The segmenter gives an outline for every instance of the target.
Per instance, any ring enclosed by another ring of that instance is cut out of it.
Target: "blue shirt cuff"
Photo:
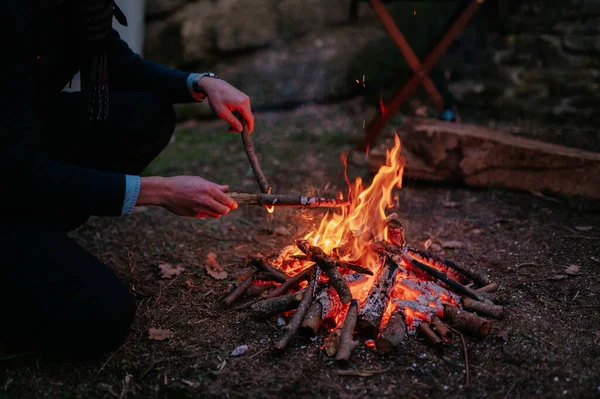
[[[126,175],[126,184],[124,201],[121,215],[123,216],[131,214],[136,203],[138,198],[141,184],[141,180],[140,176]]]
[[[195,78],[198,74],[194,73],[190,73],[187,79],[187,86],[188,90],[193,98],[197,101],[199,102],[203,102],[205,100],[206,96],[205,94],[196,92],[193,88],[193,82]]]

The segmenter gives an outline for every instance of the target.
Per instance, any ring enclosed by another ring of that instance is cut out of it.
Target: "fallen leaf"
[[[231,352],[231,356],[235,357],[238,356],[245,354],[248,349],[248,346],[246,345],[242,345],[237,347]]]
[[[509,333],[508,329],[503,329],[505,330],[500,331],[496,334],[496,338],[497,337],[501,339],[505,342],[508,342],[509,337]]]
[[[427,239],[423,245],[425,250],[429,249],[430,248],[432,244],[432,240],[431,239]]]
[[[149,339],[157,341],[162,341],[168,339],[169,339],[173,336],[173,332],[171,330],[167,329],[149,328],[148,333],[148,335]]]
[[[274,229],[275,233],[276,233],[282,236],[291,236],[292,234],[289,229],[284,226],[279,226]]]
[[[161,278],[168,279],[169,279],[178,275],[183,271],[186,269],[180,265],[176,265],[174,266],[168,263],[161,263],[158,267],[160,268],[161,274]]]
[[[591,231],[593,228],[593,226],[575,226],[574,229],[578,231],[584,232]]]
[[[452,240],[448,241],[440,241],[440,244],[443,248],[448,249],[455,249],[464,247],[464,243],[460,241],[455,241]]]
[[[206,265],[205,268],[208,274],[215,279],[220,280],[224,279],[228,277],[228,272],[224,271],[222,267],[219,263],[217,259],[217,255],[213,252],[209,252],[207,255]]]
[[[565,269],[565,274],[573,276],[580,275],[583,273],[580,273],[580,266],[573,264],[571,265]]]

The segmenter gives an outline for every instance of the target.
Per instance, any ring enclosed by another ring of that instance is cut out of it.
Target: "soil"
[[[218,220],[180,218],[159,208],[138,209],[132,216],[121,218],[94,218],[70,235],[112,268],[131,288],[139,308],[131,332],[123,346],[99,359],[84,361],[54,359],[35,354],[0,354],[0,398],[62,397],[67,398],[242,398],[318,397],[345,398],[381,397],[442,398],[600,398],[600,203],[493,189],[484,190],[407,181],[398,192],[397,211],[405,226],[408,243],[421,249],[429,239],[438,254],[485,270],[501,285],[497,299],[505,305],[506,318],[493,322],[492,332],[485,339],[465,336],[466,356],[460,337],[438,351],[413,336],[395,352],[383,357],[365,345],[360,345],[345,368],[337,364],[320,350],[325,335],[312,339],[295,338],[283,353],[273,353],[269,347],[282,334],[275,320],[254,320],[247,312],[222,309],[219,304],[245,268],[248,256],[273,254],[309,230],[325,215],[325,210],[302,211],[277,209],[272,215],[261,208],[243,207]],[[353,101],[342,105],[305,107],[294,111],[258,114],[254,142],[275,192],[333,195],[345,187],[340,155],[358,142],[366,110]],[[171,143],[146,174],[197,174],[239,190],[258,191],[238,136],[227,133],[223,122],[188,122],[179,127]],[[229,276],[217,281],[204,270],[208,253],[212,251]],[[161,278],[159,264],[183,265],[184,271],[170,279]],[[149,328],[169,329],[173,337],[162,341],[149,340]],[[370,179],[366,166],[349,166],[349,176]],[[239,345],[248,345],[247,353],[238,357],[229,356]]]

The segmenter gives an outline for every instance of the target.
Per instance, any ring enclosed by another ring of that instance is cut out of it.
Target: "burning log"
[[[501,306],[478,301],[468,298],[463,298],[462,303],[465,310],[477,313],[478,314],[487,316],[492,317],[498,319],[502,319],[504,315],[504,308]]]
[[[337,267],[340,268],[346,268],[362,274],[373,275],[373,272],[369,269],[353,263],[342,261],[334,261]],[[300,260],[308,260],[309,258],[308,256],[304,255],[294,255],[294,258]]]
[[[323,321],[322,315],[323,309],[321,302],[315,299],[310,306],[298,330],[299,335],[312,337],[315,336]]]
[[[450,329],[446,323],[445,323],[434,314],[431,318],[430,328],[445,342],[451,341],[452,333]]]
[[[425,338],[430,344],[436,347],[439,347],[442,343],[442,339],[430,328],[429,324],[424,322],[419,325],[417,329],[418,334]]]
[[[284,334],[275,345],[275,349],[281,350],[285,348],[291,339],[296,333],[306,314],[314,298],[317,285],[320,275],[320,268],[316,268],[312,271],[309,283],[295,312],[288,324],[284,328]]]
[[[495,293],[498,289],[498,283],[494,282],[479,288],[475,291],[486,293]]]
[[[380,354],[386,354],[390,352],[402,342],[406,339],[407,335],[406,326],[403,313],[401,309],[397,309],[391,314],[386,326],[375,341],[375,343],[377,350]]]
[[[352,352],[356,347],[360,341],[354,339],[354,332],[357,321],[358,309],[358,301],[354,299],[351,301],[343,323],[340,335],[340,341],[336,356],[336,361],[348,361]]]
[[[255,267],[260,271],[267,275],[274,281],[282,283],[286,282],[290,278],[287,274],[265,262],[262,258],[252,258],[249,262],[249,264]]]
[[[406,251],[410,257],[426,265],[443,270],[451,269],[470,279],[478,285],[485,286],[492,283],[490,278],[482,272],[457,263],[450,260],[445,260],[427,252],[415,249],[410,247],[406,247]]]
[[[406,255],[401,254],[403,261],[408,264],[445,284],[449,288],[460,294],[465,295],[480,301],[489,302],[489,299],[482,293],[476,291],[450,278],[444,273],[430,266],[428,266],[414,259],[410,259]]]
[[[391,291],[394,285],[398,267],[396,263],[390,256],[386,256],[385,261],[380,270],[359,312],[357,325],[357,329],[359,336],[369,339],[375,339],[377,335],[382,317],[387,307]]]
[[[305,290],[303,290],[288,295],[259,301],[252,304],[250,307],[255,317],[266,317],[288,311],[293,309],[299,304],[303,297]]]
[[[298,240],[296,243],[299,249],[306,254],[309,258],[320,266],[328,277],[331,284],[338,294],[342,304],[346,304],[350,302],[352,298],[352,294],[348,286],[339,271],[335,263],[321,248],[311,245],[305,240]]]
[[[484,337],[488,335],[491,329],[491,322],[472,313],[460,309],[451,305],[444,305],[444,319],[448,319],[453,327],[459,330],[470,333],[480,337]]]
[[[264,296],[266,298],[273,298],[285,294],[289,290],[293,288],[303,281],[307,280],[310,276],[313,271],[314,271],[314,267],[310,267],[298,273],[271,291],[267,292]]]
[[[225,306],[230,306],[238,298],[251,286],[255,279],[255,274],[253,273],[248,277],[232,292],[223,300]]]
[[[348,201],[331,198],[313,197],[289,194],[248,193],[242,192],[228,192],[227,195],[239,204],[247,205],[268,206],[296,207],[299,208],[336,208],[350,205]]]

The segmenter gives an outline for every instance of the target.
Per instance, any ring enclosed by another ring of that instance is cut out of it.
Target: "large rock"
[[[183,6],[188,0],[146,0],[146,15],[150,18],[169,13]]]
[[[285,38],[291,38],[297,35],[307,33],[329,25],[337,25],[348,21],[350,16],[349,11],[350,0],[330,0],[326,2],[321,0],[282,0],[277,3],[277,11],[280,17],[280,34]]]

